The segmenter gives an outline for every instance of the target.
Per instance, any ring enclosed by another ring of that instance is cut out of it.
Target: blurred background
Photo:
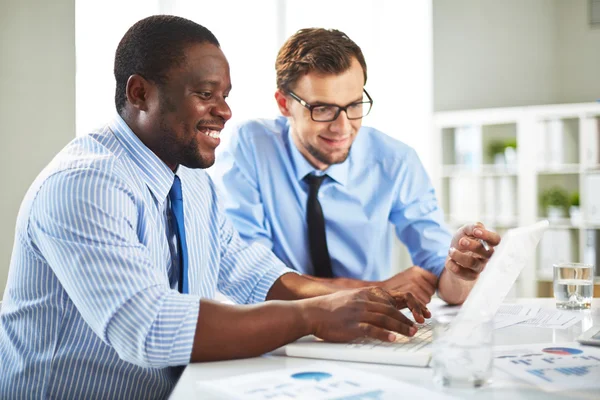
[[[340,28],[362,47],[370,75],[366,86],[374,101],[373,111],[362,123],[377,128],[415,148],[431,176],[451,230],[478,220],[500,232],[549,217],[552,229],[547,232],[537,252],[536,261],[523,272],[513,291],[518,296],[552,296],[552,264],[563,260],[596,264],[596,275],[600,275],[600,93],[600,0],[221,0],[217,1],[181,0],[0,0],[0,133],[2,140],[0,163],[0,298],[5,286],[13,241],[15,220],[22,197],[38,173],[69,140],[105,123],[114,113],[114,79],[112,73],[114,51],[122,35],[137,20],[156,13],[181,15],[207,27],[217,36],[230,63],[233,87],[230,102],[235,120],[276,115],[274,62],[278,50],[288,36],[303,27]],[[395,272],[412,265],[402,245],[398,243],[392,267]]]

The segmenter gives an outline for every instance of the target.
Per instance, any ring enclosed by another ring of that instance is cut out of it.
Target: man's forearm
[[[462,304],[466,299],[472,288],[476,282],[476,280],[472,281],[467,281],[460,278],[451,272],[444,269],[440,277],[438,289],[438,294],[440,298],[449,304]]]
[[[293,273],[288,273],[280,277],[273,285],[268,293],[266,300],[294,300],[314,297],[334,293],[340,290],[370,286],[367,282],[356,280],[343,278],[327,279],[314,277],[306,275],[300,275]],[[349,283],[345,285],[335,282],[342,282],[342,280],[349,281],[364,282],[359,286],[353,286]]]
[[[271,301],[256,305],[244,306],[223,304],[208,300],[201,300],[199,313],[191,358],[192,362],[234,359],[258,356],[311,333],[311,328],[305,317],[304,312],[306,305],[301,301]]]

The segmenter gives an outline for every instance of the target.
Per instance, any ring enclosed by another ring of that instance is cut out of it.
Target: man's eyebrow
[[[195,81],[194,80],[193,84],[199,86],[201,85],[218,86],[220,83],[217,81],[206,79],[203,80]],[[232,90],[232,86],[230,83],[226,89],[226,91],[230,91]]]
[[[331,106],[346,107],[356,103],[362,102],[363,98],[363,96],[360,96],[362,97],[356,99],[345,105],[341,106],[337,104],[324,102],[322,101],[316,101],[308,104],[312,105],[327,106]]]

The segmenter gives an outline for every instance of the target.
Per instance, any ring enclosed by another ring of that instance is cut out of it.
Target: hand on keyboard
[[[423,302],[419,301],[412,293],[408,292],[402,292],[397,290],[387,291],[396,301],[396,308],[401,309],[408,308],[412,313],[414,318],[417,323],[422,324],[425,322],[425,318],[430,318],[431,314]]]
[[[399,308],[410,307],[417,322],[424,321],[423,316],[429,315],[427,308],[409,293],[397,293],[393,296],[379,287],[370,287],[352,290],[345,290],[329,295],[300,300],[304,303],[303,312],[304,319],[310,324],[312,334],[324,340],[332,342],[348,342],[358,338],[367,337],[389,342],[396,340],[396,332],[406,336],[413,336],[417,331],[416,324],[400,312]],[[427,311],[425,315],[422,310]]]

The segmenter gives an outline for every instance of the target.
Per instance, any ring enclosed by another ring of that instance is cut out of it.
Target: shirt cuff
[[[195,295],[181,294],[171,290],[163,303],[156,321],[153,325],[148,338],[147,347],[147,354],[150,364],[156,366],[179,366],[189,364],[193,347],[200,307],[200,297]]]
[[[280,261],[276,263],[270,268],[267,271],[261,278],[255,288],[250,297],[250,303],[257,303],[265,301],[268,293],[271,288],[276,281],[283,275],[289,273],[294,273],[300,275],[297,271],[288,268],[282,263]]]

